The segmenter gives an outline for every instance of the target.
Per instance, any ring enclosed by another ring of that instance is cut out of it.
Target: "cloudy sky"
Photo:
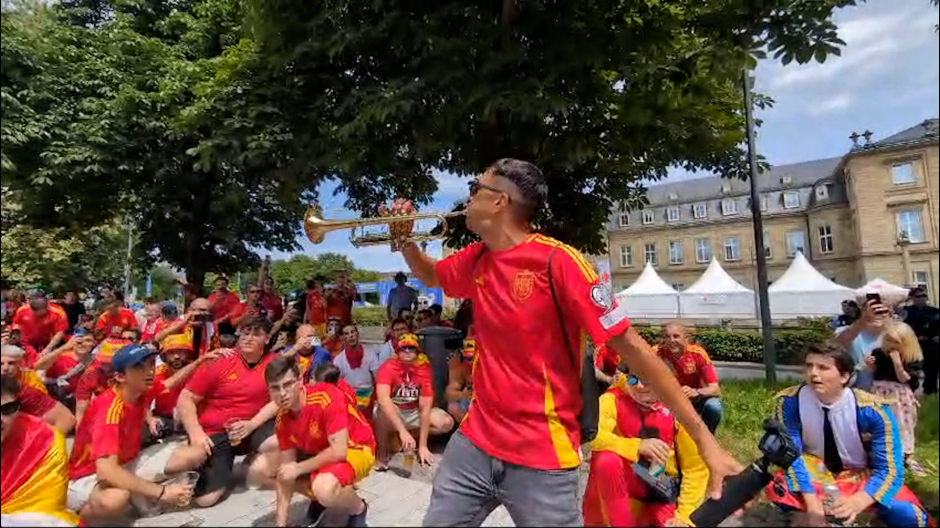
[[[842,155],[850,146],[849,134],[871,130],[876,140],[940,115],[940,36],[933,31],[938,19],[938,10],[927,0],[870,0],[860,6],[841,11],[836,17],[841,37],[847,44],[840,57],[831,57],[823,64],[781,66],[772,60],[761,64],[756,72],[758,91],[770,95],[776,102],[773,108],[758,115],[764,122],[758,133],[758,149],[774,165]],[[313,246],[301,236],[302,252],[311,255],[321,252],[338,252],[349,256],[357,267],[381,271],[394,271],[404,267],[400,255],[390,253],[387,247],[352,249],[346,232],[334,232],[321,245]],[[466,181],[443,173],[438,175],[439,189],[432,207],[444,210],[466,194]],[[330,198],[334,187],[326,185],[320,190],[325,209],[333,209],[333,218],[351,217],[338,212],[345,200],[342,195]],[[672,178],[686,178],[694,176],[676,173]],[[438,244],[430,246],[432,253],[441,251]],[[284,254],[273,254],[274,258],[290,257]]]

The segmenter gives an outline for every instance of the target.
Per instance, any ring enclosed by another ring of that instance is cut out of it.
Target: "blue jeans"
[[[700,415],[705,424],[712,433],[716,431],[723,417],[723,406],[719,397],[709,397],[699,396],[692,400],[693,405]]]

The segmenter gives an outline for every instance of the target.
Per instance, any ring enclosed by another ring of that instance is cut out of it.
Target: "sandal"
[[[924,467],[916,460],[910,457],[906,462],[906,467],[909,472],[915,476],[924,477],[928,475],[928,474]]]

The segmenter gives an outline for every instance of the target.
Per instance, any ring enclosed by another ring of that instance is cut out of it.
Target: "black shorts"
[[[275,420],[270,420],[254,431],[236,446],[232,446],[226,433],[211,434],[210,438],[214,445],[212,453],[199,470],[200,477],[193,494],[197,497],[230,487],[233,473],[234,461],[237,456],[257,453],[263,442],[275,434]]]

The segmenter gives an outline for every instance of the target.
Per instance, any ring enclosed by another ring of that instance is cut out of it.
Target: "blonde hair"
[[[882,335],[882,339],[888,338],[897,343],[898,345],[897,349],[903,363],[907,364],[923,360],[923,352],[916,335],[912,328],[904,322],[891,321],[887,323]]]

